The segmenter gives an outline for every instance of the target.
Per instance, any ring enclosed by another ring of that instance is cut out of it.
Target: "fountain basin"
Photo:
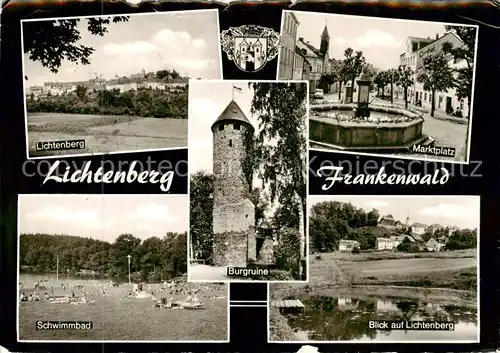
[[[407,151],[412,145],[421,143],[428,139],[422,133],[424,119],[420,113],[392,106],[370,105],[370,118],[366,119],[354,117],[353,111],[356,106],[355,104],[327,103],[327,104],[310,105],[309,130],[310,141],[318,145],[336,149],[361,151],[382,150]]]

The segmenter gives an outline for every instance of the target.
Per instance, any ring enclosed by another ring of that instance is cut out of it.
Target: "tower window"
[[[240,130],[240,124],[234,124],[233,126],[234,130]]]
[[[229,146],[232,147],[233,146],[232,141],[232,139],[229,139]]]
[[[224,129],[224,125],[219,125],[219,131],[223,131]]]

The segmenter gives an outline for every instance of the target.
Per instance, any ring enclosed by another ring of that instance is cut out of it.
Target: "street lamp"
[[[131,284],[131,255],[129,255],[127,256],[128,260],[128,276],[129,284]]]
[[[370,75],[368,66],[365,65],[362,70],[361,74],[357,81],[358,87],[358,96],[356,113],[356,117],[360,117],[367,118],[370,116],[369,103],[370,86],[372,82],[371,75]]]

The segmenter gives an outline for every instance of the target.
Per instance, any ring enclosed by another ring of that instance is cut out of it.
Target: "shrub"
[[[278,240],[278,244],[276,250],[276,267],[281,270],[290,271],[294,277],[298,276],[299,272],[300,250],[299,243],[300,245],[300,234],[298,230],[293,228],[283,228],[279,231]]]

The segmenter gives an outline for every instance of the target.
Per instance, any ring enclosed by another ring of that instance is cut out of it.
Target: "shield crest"
[[[271,60],[275,58],[278,54],[281,43],[281,39],[280,35],[271,29],[255,25],[247,25],[238,27],[232,27],[227,30],[222,31],[221,36],[221,45],[229,60],[232,60],[239,69],[246,72],[256,72],[260,70]]]
[[[233,62],[243,71],[252,72],[258,71],[267,63],[267,39],[259,37],[235,37],[234,40],[235,54]]]

